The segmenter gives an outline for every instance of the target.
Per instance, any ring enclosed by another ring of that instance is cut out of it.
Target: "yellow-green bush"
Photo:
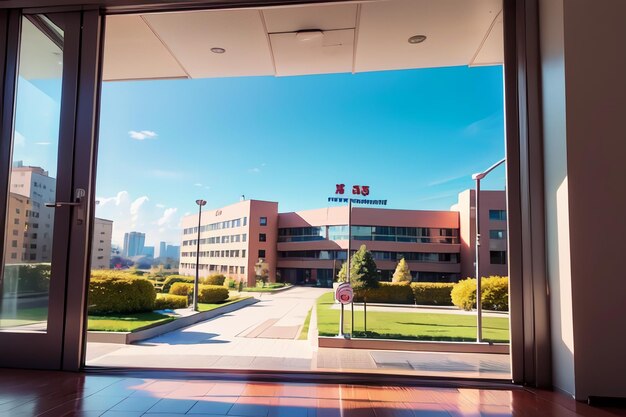
[[[222,286],[214,285],[201,285],[199,288],[198,302],[203,303],[217,303],[225,301],[229,298],[229,294],[228,289]]]
[[[194,285],[195,284],[184,282],[176,282],[170,287],[169,294],[172,294],[170,295],[186,296],[193,293]]]
[[[508,277],[490,276],[491,277],[481,279],[481,295],[482,307],[487,310],[504,311],[508,311]],[[451,294],[452,301],[455,306],[468,311],[476,307],[476,279],[472,278],[468,278],[454,285]]]
[[[136,276],[123,273],[115,274],[113,270],[106,273],[92,273],[92,277],[89,285],[89,312],[101,314],[106,313],[129,313],[151,311],[154,309],[156,293],[152,283],[146,279],[140,278]]]
[[[188,307],[188,300],[187,296],[183,296],[167,294],[161,294],[155,301],[155,310],[159,310],[184,308]]]
[[[193,283],[195,278],[194,277],[178,275],[169,275],[163,282],[162,292],[165,293],[169,293],[171,287],[174,283],[181,282]]]
[[[212,275],[202,279],[202,284],[211,285],[216,285],[223,286],[226,279],[226,277],[222,274],[216,274]]]
[[[367,303],[374,303],[405,304],[414,304],[414,298],[412,290],[409,283],[380,282],[378,288],[367,290]],[[364,291],[355,291],[354,302],[362,302],[364,299]]]
[[[451,297],[451,292],[453,288],[454,284],[450,283],[422,282],[411,283],[411,288],[413,292],[415,303],[419,305],[438,305],[449,306],[453,305]]]

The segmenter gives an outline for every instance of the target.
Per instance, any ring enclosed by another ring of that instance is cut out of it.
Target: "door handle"
[[[82,225],[84,222],[84,198],[86,194],[85,190],[81,188],[77,188],[75,191],[75,201],[71,202],[59,202],[45,203],[45,206],[51,208],[58,208],[66,206],[71,207],[78,207],[78,210],[76,214],[76,221],[77,225]]]

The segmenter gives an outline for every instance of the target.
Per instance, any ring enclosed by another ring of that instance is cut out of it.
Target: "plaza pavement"
[[[256,304],[132,345],[122,345],[98,343],[87,343],[87,366],[210,369],[254,369],[258,370],[388,372],[429,376],[449,376],[499,378],[510,378],[509,355],[475,354],[458,354],[318,348],[316,344],[316,314],[312,315],[308,340],[297,340],[301,328],[309,311],[314,307],[317,298],[330,289],[295,287],[289,290],[273,294],[265,293],[251,293],[260,300]],[[406,309],[408,314],[419,309]]]

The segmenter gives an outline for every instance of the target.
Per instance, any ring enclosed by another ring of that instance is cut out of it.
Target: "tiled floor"
[[[546,391],[512,390],[490,390],[420,387],[377,386],[244,382],[229,382],[203,379],[189,380],[178,380],[150,378],[134,378],[36,371],[0,370],[0,416],[20,417],[33,416],[59,417],[68,416],[116,416],[120,417],[149,416],[190,416],[203,417],[214,416],[283,417],[432,417],[481,416],[599,417],[626,416],[626,410],[593,408],[558,394]]]

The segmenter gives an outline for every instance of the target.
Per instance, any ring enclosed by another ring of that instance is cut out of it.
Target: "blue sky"
[[[103,85],[97,187],[98,205],[96,215],[114,220],[114,243],[119,243],[125,230],[145,231],[147,244],[158,244],[159,240],[178,243],[180,217],[196,210],[195,199],[208,199],[208,207],[215,208],[236,202],[243,193],[247,198],[278,201],[281,212],[330,206],[326,199],[333,195],[336,183],[370,185],[370,198],[388,200],[388,208],[449,210],[459,192],[473,186],[471,174],[486,168],[504,156],[502,67],[446,68],[287,77],[260,77],[122,82],[110,82]],[[483,184],[487,189],[504,189],[504,170],[499,168]],[[31,125],[17,126],[25,137],[38,136]]]

